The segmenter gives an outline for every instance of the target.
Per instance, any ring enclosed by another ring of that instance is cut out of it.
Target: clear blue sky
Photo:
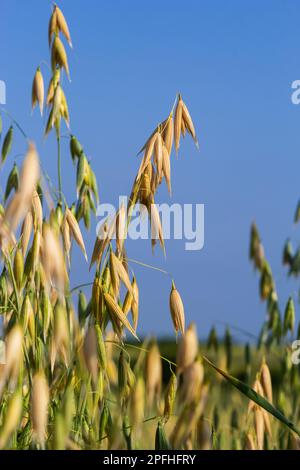
[[[74,48],[69,54],[72,84],[64,83],[71,114],[71,129],[83,144],[98,177],[102,202],[116,202],[119,194],[129,193],[138,164],[136,153],[159,120],[168,114],[177,91],[181,91],[195,121],[201,147],[200,153],[188,140],[183,143],[179,160],[173,160],[173,202],[185,203],[198,202],[205,204],[205,248],[199,252],[186,252],[181,241],[167,242],[167,261],[158,249],[153,258],[149,243],[130,243],[129,256],[172,272],[185,304],[187,321],[196,320],[200,337],[205,335],[214,322],[221,333],[224,321],[257,334],[266,310],[258,297],[258,279],[248,261],[249,226],[254,217],[259,227],[267,255],[274,272],[282,304],[286,302],[289,292],[297,292],[297,282],[286,280],[286,272],[281,266],[281,252],[286,237],[291,235],[297,244],[299,229],[292,222],[295,207],[300,194],[299,175],[300,145],[300,107],[291,103],[291,82],[300,78],[299,29],[300,3],[295,1],[186,0],[140,1],[63,0],[59,2],[71,29]],[[21,122],[27,133],[37,141],[43,165],[52,178],[56,179],[56,157],[53,135],[45,142],[41,137],[41,120],[36,111],[31,118],[30,102],[31,82],[36,67],[43,59],[49,63],[47,36],[50,2],[43,0],[1,0],[0,48],[1,66],[0,78],[7,82],[7,108]],[[173,334],[168,305],[170,282],[168,276],[133,265],[139,282],[141,299],[140,333]],[[71,203],[74,198],[75,171],[71,165],[67,142],[65,140],[63,185]],[[76,250],[76,271],[73,275],[73,283],[88,281],[81,256]],[[18,137],[1,179],[1,184],[12,164],[14,155],[24,152],[24,142]],[[95,233],[94,227],[86,239],[90,255]],[[166,191],[161,190],[157,202],[168,200]],[[42,62],[42,71],[48,82],[49,73],[46,65]]]

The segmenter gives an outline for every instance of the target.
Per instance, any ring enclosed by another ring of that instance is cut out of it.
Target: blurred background
[[[291,103],[292,81],[300,79],[299,42],[299,25],[300,3],[293,1],[187,0],[143,1],[61,0],[59,4],[68,20],[74,48],[68,52],[72,83],[63,78],[71,117],[71,130],[83,145],[98,179],[101,201],[117,204],[119,196],[129,194],[139,163],[137,152],[158,123],[168,115],[177,92],[181,92],[194,120],[200,144],[199,153],[189,138],[182,142],[178,160],[173,154],[172,169],[173,196],[171,202],[164,184],[160,190],[156,202],[205,203],[205,245],[201,251],[186,251],[184,241],[166,241],[166,260],[158,246],[153,257],[149,241],[128,242],[128,257],[159,267],[172,274],[185,305],[187,323],[193,320],[197,323],[199,338],[204,337],[213,324],[222,335],[226,324],[232,327],[235,340],[245,340],[242,329],[256,337],[265,314],[265,306],[259,301],[258,278],[248,260],[249,231],[252,220],[257,222],[283,307],[291,291],[295,301],[298,297],[297,281],[288,279],[281,262],[283,244],[289,236],[297,247],[299,228],[294,226],[293,217],[299,195],[300,107]],[[41,119],[37,109],[31,114],[31,86],[36,67],[40,64],[47,87],[49,74],[47,31],[51,5],[48,0],[1,0],[0,52],[1,62],[0,77],[7,85],[7,109],[37,143],[43,167],[56,184],[56,142],[53,133],[45,140],[42,134],[46,118]],[[169,312],[170,276],[132,263],[140,288],[140,313],[139,334],[174,335]],[[63,188],[70,204],[75,200],[76,171],[70,157],[68,138],[63,140]],[[12,152],[0,173],[1,188],[15,160],[20,163],[26,147],[23,137],[16,131]],[[72,285],[93,281],[93,271],[87,279],[85,261],[75,245],[76,269],[72,274]],[[95,219],[90,232],[84,236],[90,256],[95,241]],[[11,122],[4,117],[4,132]]]

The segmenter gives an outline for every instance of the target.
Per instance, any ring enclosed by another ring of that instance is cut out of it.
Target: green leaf
[[[300,436],[300,430],[297,429],[294,424],[269,402],[263,397],[254,391],[251,387],[220,369],[216,366],[208,359],[203,355],[203,359],[212,367],[218,372],[230,383],[248,398],[263,408],[288,427],[293,431]]]
[[[171,447],[167,437],[165,431],[164,427],[161,422],[158,422],[155,438],[155,450],[171,450]]]

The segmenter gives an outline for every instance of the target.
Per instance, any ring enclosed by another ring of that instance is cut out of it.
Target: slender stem
[[[74,287],[70,290],[70,294],[74,293],[75,291],[80,289],[82,288],[89,287],[93,285],[93,282],[89,282],[91,283],[86,283],[78,285]]]
[[[130,258],[126,257],[128,258],[126,258],[128,262],[134,263],[141,266],[158,271],[171,277],[172,278],[171,274],[167,271],[152,265],[144,263],[140,261]],[[125,258],[122,259],[125,260]]]
[[[61,168],[61,151],[60,138],[60,134],[57,134],[57,161],[58,179],[58,186],[59,196],[59,200],[61,200],[62,192],[62,187]]]
[[[13,267],[11,261],[9,257],[6,257],[6,261],[8,268],[9,273],[12,281],[14,293],[15,294],[17,310],[18,312],[18,316],[20,313],[20,303],[18,290],[14,274]]]
[[[2,108],[1,111],[5,114],[11,119],[12,123],[16,125],[16,126],[19,130],[25,139],[28,140],[28,138],[25,132],[20,125],[14,118],[6,109]]]

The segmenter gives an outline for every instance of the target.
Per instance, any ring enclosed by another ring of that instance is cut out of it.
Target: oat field
[[[50,181],[41,165],[34,136],[26,137],[21,124],[2,108],[0,125],[1,141],[0,269],[0,315],[2,319],[2,338],[5,343],[5,359],[0,367],[0,449],[71,450],[100,449],[214,450],[224,449],[243,450],[300,449],[300,369],[291,362],[297,355],[291,344],[300,334],[295,323],[295,305],[290,297],[284,312],[280,312],[277,290],[257,226],[253,222],[250,232],[250,260],[257,273],[259,295],[266,306],[266,316],[258,343],[235,344],[229,327],[220,338],[213,326],[206,341],[199,341],[195,323],[185,324],[184,300],[175,279],[170,280],[170,296],[160,301],[169,303],[170,320],[174,328],[174,338],[166,343],[151,337],[139,338],[139,287],[143,282],[142,276],[136,279],[126,249],[126,235],[134,207],[139,203],[146,207],[152,234],[149,249],[165,250],[163,227],[155,204],[158,187],[164,183],[171,195],[171,169],[173,158],[184,144],[184,137],[192,139],[198,148],[198,140],[192,116],[193,105],[178,93],[161,123],[154,123],[153,131],[139,152],[139,164],[132,187],[128,188],[129,204],[120,208],[115,217],[104,222],[99,229],[92,254],[86,251],[85,238],[99,201],[97,177],[84,151],[85,144],[69,132],[71,119],[62,81],[70,76],[68,53],[72,46],[71,31],[60,7],[54,4],[48,27],[50,72],[37,67],[34,74],[31,95],[33,112],[46,116],[46,126],[41,122],[41,135],[54,134],[57,142],[57,181]],[[76,263],[71,253],[74,244],[78,245],[86,262],[86,273],[93,272],[94,279],[87,297],[78,286],[71,286],[70,275]],[[61,156],[62,135],[68,133],[69,153],[74,165],[74,181],[77,197],[76,203],[69,201],[62,184],[63,160]],[[283,263],[291,276],[297,276],[300,270],[299,255],[288,242],[284,248]],[[25,157],[12,165],[11,157],[16,132],[23,135]],[[3,166],[11,168],[7,180],[3,182],[2,170]],[[295,223],[300,219],[300,206],[295,214]],[[191,174],[191,184],[198,183]],[[47,40],[47,25],[45,25],[45,44]]]

